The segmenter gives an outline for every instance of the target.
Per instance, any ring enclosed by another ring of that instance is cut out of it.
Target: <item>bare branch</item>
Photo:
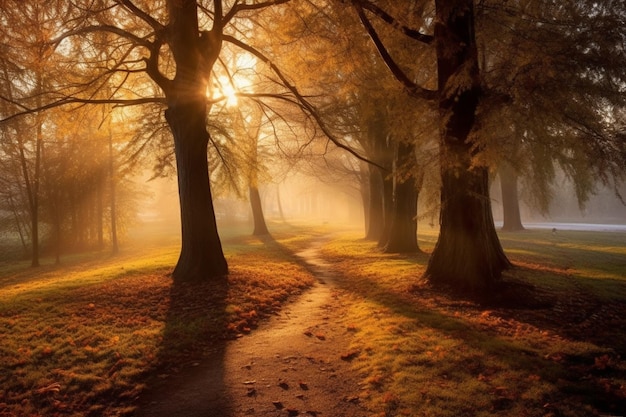
[[[172,81],[162,74],[159,68],[159,53],[162,46],[165,41],[164,30],[157,33],[155,37],[155,41],[148,48],[150,52],[149,56],[145,58],[146,68],[146,72],[151,79],[167,94],[169,94],[171,90]]]
[[[129,11],[133,14],[141,19],[148,24],[157,32],[162,30],[166,27],[159,22],[147,13],[142,10],[138,7],[130,0],[114,0],[119,4],[125,7]]]
[[[356,7],[369,10],[380,18],[385,22],[397,29],[407,36],[418,41],[428,44],[432,44],[434,41],[434,36],[424,34],[417,30],[409,28],[401,24],[393,17],[376,5],[367,0],[352,0],[352,4]]]
[[[222,0],[214,0],[214,17],[212,30],[218,32],[222,32],[224,23],[223,18],[224,20],[223,11],[223,5]]]
[[[101,104],[114,104],[118,107],[122,107],[140,105],[153,103],[166,104],[165,98],[159,97],[151,97],[132,99],[88,99],[74,98],[74,97],[62,99],[36,108],[30,108],[5,97],[0,97],[3,100],[20,107],[25,110],[15,113],[0,120],[1,123],[29,114],[33,114],[38,112],[72,104],[92,104],[96,105]]]
[[[385,170],[385,168],[367,159],[351,148],[343,143],[332,133],[315,108],[305,97],[301,95],[297,88],[291,84],[280,70],[273,62],[258,50],[229,35],[224,35],[223,39],[250,53],[265,62],[281,81],[283,86],[287,88],[296,100],[294,101],[304,112],[309,114],[315,121],[327,138],[338,147],[345,150],[360,160],[376,166]]]
[[[438,92],[421,87],[412,81],[396,63],[389,53],[365,14],[362,8],[355,1],[354,6],[362,23],[376,47],[381,57],[393,75],[405,88],[411,96],[427,100],[435,100],[438,96]]]
[[[147,39],[141,38],[116,26],[110,25],[93,25],[66,32],[51,41],[52,44],[58,44],[63,40],[70,37],[89,33],[106,32],[112,33],[118,35],[146,48],[151,48],[151,43]]]
[[[291,0],[269,0],[264,2],[252,4],[243,3],[235,2],[235,3],[226,15],[223,20],[225,24],[229,22],[236,14],[242,11],[254,10],[258,10],[264,8],[289,2]]]

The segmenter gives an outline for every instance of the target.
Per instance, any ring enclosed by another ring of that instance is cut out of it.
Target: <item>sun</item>
[[[238,101],[237,90],[233,84],[227,79],[227,83],[221,85],[221,92],[226,99],[226,105],[229,107],[233,107],[238,105]]]
[[[232,77],[222,76],[217,77],[214,82],[212,88],[207,90],[207,97],[214,101],[218,101],[225,102],[226,107],[234,107],[239,105],[239,100],[241,93],[248,92],[252,85],[251,81],[247,78],[239,74]]]
[[[242,93],[250,93],[253,88],[254,81],[258,75],[255,70],[257,59],[251,55],[246,53],[242,53],[231,57],[231,68],[226,73],[215,74],[213,78],[212,84],[207,90],[207,97],[216,102],[219,101],[223,103],[228,107],[238,106]]]

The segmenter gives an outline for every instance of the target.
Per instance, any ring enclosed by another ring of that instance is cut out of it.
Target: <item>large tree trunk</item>
[[[212,31],[201,34],[198,29],[197,2],[190,0],[167,0],[170,28],[168,42],[176,63],[176,75],[172,83],[164,82],[152,67],[152,75],[160,81],[166,95],[168,107],[165,113],[166,119],[173,134],[177,168],[181,219],[181,236],[182,244],[180,256],[172,275],[175,280],[184,281],[193,281],[224,277],[229,271],[223,252],[220,239],[218,234],[210,186],[207,153],[209,137],[206,127],[206,102],[207,80],[221,48],[221,28],[216,28],[219,32]]]
[[[384,248],[384,252],[389,253],[414,253],[419,251],[417,239],[417,212],[418,190],[417,185],[412,175],[407,178],[402,178],[395,174],[395,183],[393,199],[393,210],[391,214],[391,224],[387,242]],[[415,156],[415,149],[413,144],[399,143],[397,147],[396,166],[399,167],[404,164],[408,163],[414,166]]]
[[[431,282],[451,284],[459,289],[467,289],[488,297],[500,279],[502,271],[510,265],[502,249],[496,233],[490,205],[487,167],[471,167],[472,145],[467,139],[475,120],[475,113],[481,91],[474,30],[473,0],[464,0],[453,3],[447,0],[436,0],[436,20],[435,33],[437,49],[440,131],[442,188],[441,195],[440,234],[425,273]]]
[[[207,150],[209,136],[205,126],[206,109],[204,101],[184,105],[170,106],[166,112],[166,118],[174,136],[176,160],[177,164],[180,207],[181,212],[182,244],[179,260],[173,272],[174,279],[187,281],[196,280],[205,280],[212,277],[224,276],[229,272],[217,230],[208,173]]]
[[[521,219],[518,194],[518,176],[516,171],[510,164],[503,162],[500,166],[498,172],[500,176],[503,211],[503,223],[502,230],[507,231],[520,231],[524,229]]]
[[[253,217],[254,224],[253,235],[256,236],[268,235],[269,233],[265,220],[262,208],[261,200],[259,191],[257,185],[249,185],[249,195]]]

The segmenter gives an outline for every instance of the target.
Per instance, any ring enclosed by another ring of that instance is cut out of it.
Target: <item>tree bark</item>
[[[415,253],[419,251],[417,239],[417,214],[418,190],[416,182],[412,174],[407,178],[400,178],[396,174],[394,179],[393,208],[390,217],[391,223],[387,242],[384,248],[384,252],[389,253]],[[406,163],[415,166],[415,149],[413,144],[398,143],[396,153],[396,168]]]
[[[228,269],[217,230],[208,173],[207,150],[209,137],[205,124],[206,109],[204,101],[170,106],[166,112],[166,118],[174,136],[175,152],[178,174],[178,182],[181,217],[182,246],[178,262],[173,272],[173,279],[187,281],[202,280],[227,275]]]
[[[369,180],[368,182],[369,192],[368,206],[367,210],[368,214],[367,218],[368,222],[366,228],[366,239],[378,241],[382,235],[384,224],[383,202],[382,177],[379,169],[370,165],[367,167]]]
[[[152,68],[151,75],[159,82],[165,93],[168,108],[165,112],[165,116],[173,135],[177,169],[181,220],[181,251],[177,264],[172,274],[175,281],[195,281],[213,279],[223,277],[228,273],[228,266],[222,250],[221,242],[218,234],[209,179],[207,152],[209,137],[206,127],[206,101],[207,81],[221,48],[221,27],[215,24],[211,31],[200,34],[198,25],[197,4],[195,0],[168,0],[169,30],[168,42],[176,63],[176,76],[171,82],[164,81],[156,69]]]
[[[503,223],[502,230],[507,231],[520,231],[524,229],[521,219],[518,192],[518,176],[516,171],[510,164],[503,162],[500,166],[498,172],[500,176],[503,211]]]
[[[249,195],[252,211],[254,224],[253,235],[258,236],[268,235],[269,233],[264,217],[261,201],[260,194],[257,186],[253,185],[249,185]]]
[[[436,17],[435,34],[437,50],[440,131],[442,189],[441,194],[440,233],[425,274],[431,282],[450,284],[458,289],[467,290],[489,297],[500,280],[502,271],[511,265],[503,251],[496,233],[491,211],[488,182],[488,172],[486,167],[473,167],[471,163],[473,144],[467,141],[474,124],[475,114],[481,91],[474,28],[473,0],[452,1],[436,0]]]
[[[112,254],[117,254],[119,250],[117,232],[117,213],[116,190],[115,160],[114,156],[113,147],[112,129],[110,125],[111,121],[109,117],[109,135],[108,139],[109,153],[108,157],[109,169],[109,186],[110,198],[109,202],[110,208],[110,217],[111,239],[111,250]]]
[[[384,248],[388,241],[391,230],[393,207],[393,191],[394,187],[393,180],[390,175],[392,171],[391,166],[387,172],[378,169],[382,178],[382,199],[383,213],[382,232],[377,243],[379,248]]]

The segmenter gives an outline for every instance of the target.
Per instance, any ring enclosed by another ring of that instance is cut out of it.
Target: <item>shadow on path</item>
[[[171,290],[169,311],[165,326],[157,374],[152,379],[146,392],[141,396],[139,408],[134,415],[140,417],[187,417],[230,416],[229,399],[224,392],[224,355],[226,343],[223,339],[225,324],[225,312],[227,293],[227,281],[214,283],[174,283]],[[210,345],[210,351],[205,351]]]
[[[269,237],[263,242],[270,247],[277,245],[296,262],[305,266],[319,281],[250,334],[227,342],[215,339],[214,348],[206,360],[188,363],[181,371],[165,378],[156,378],[149,391],[142,397],[136,417],[212,417],[320,415],[338,417],[361,417],[368,414],[361,404],[359,378],[342,357],[349,348],[350,336],[342,298],[333,284],[333,276],[328,265],[319,258],[316,247],[320,245],[321,239],[315,239],[307,249],[296,255]],[[170,347],[179,346],[180,338],[194,334],[193,320],[200,321],[203,312],[210,311],[218,323],[222,320],[228,288],[226,284],[218,287],[179,286],[172,291],[171,309],[175,312],[167,321],[162,350],[164,357],[171,357]],[[189,310],[189,320],[184,322],[179,319],[181,310]],[[194,329],[204,338],[217,336],[209,331],[202,335],[202,329]],[[210,306],[201,300],[208,297],[212,300]],[[189,346],[193,349],[193,338]]]

